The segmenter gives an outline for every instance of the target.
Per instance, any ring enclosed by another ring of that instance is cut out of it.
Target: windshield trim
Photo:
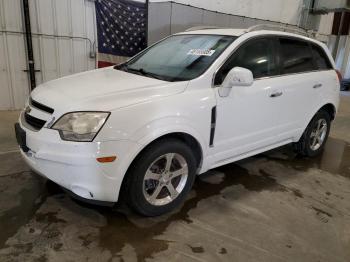
[[[183,34],[179,33],[181,34],[176,34],[170,35],[151,45],[125,62],[114,66],[114,69],[123,71],[120,67],[126,67],[131,63],[137,59],[150,49],[156,45],[172,37],[177,36],[214,36],[227,37],[231,38],[231,42],[223,49],[218,57],[210,63],[206,69],[200,74],[194,78],[192,79],[186,79],[174,78],[171,80],[166,78],[170,78],[171,77],[163,76],[159,76],[164,78],[165,79],[160,81],[173,82],[179,82],[183,81],[184,82],[193,80],[198,78],[205,74],[211,67],[222,55],[239,37],[237,36],[232,35],[214,34]],[[141,75],[140,73],[125,70],[123,70],[128,73]],[[151,76],[142,75],[142,76],[152,78]]]

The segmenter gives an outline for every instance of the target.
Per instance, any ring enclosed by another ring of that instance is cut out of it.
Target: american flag
[[[146,2],[143,2],[131,0],[98,0],[95,2],[96,12],[98,47],[98,67],[105,67],[125,61],[127,57],[133,56],[142,50],[147,46],[146,31],[147,33],[147,6]]]

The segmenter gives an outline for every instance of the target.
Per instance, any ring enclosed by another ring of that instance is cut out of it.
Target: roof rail
[[[302,35],[309,37],[315,37],[316,32],[315,32],[311,30],[307,30],[299,28],[292,28],[287,26],[281,25],[262,24],[260,24],[251,27],[245,30],[246,33],[256,31],[263,30],[267,30],[271,29],[277,31],[287,32],[294,33]]]
[[[196,27],[192,27],[185,30],[185,32],[194,31],[200,30],[215,29],[223,29],[222,27],[212,26],[194,26]]]

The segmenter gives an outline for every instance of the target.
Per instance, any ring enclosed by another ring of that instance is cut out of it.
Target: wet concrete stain
[[[94,243],[94,238],[92,234],[84,234],[86,235],[81,235],[78,237],[81,241],[82,239],[82,244],[84,247],[88,247],[93,241]]]
[[[319,208],[317,208],[313,206],[310,208],[313,209],[315,212],[316,210],[316,215],[319,220],[324,223],[328,223],[330,218],[334,217],[333,216],[333,215]]]
[[[112,256],[121,258],[120,254],[127,243],[133,247],[139,261],[144,261],[158,253],[168,249],[170,242],[158,238],[164,233],[171,223],[180,221],[188,224],[192,223],[189,213],[192,209],[196,208],[199,202],[206,199],[220,194],[227,187],[242,185],[246,190],[256,192],[266,191],[291,193],[298,198],[303,198],[303,194],[300,190],[289,188],[278,183],[274,177],[263,169],[259,170],[259,174],[252,174],[237,163],[224,166],[214,170],[225,174],[214,184],[204,180],[206,174],[197,178],[193,188],[196,196],[188,198],[181,208],[168,215],[155,219],[142,218],[147,225],[143,227],[132,221],[140,218],[121,207],[114,209],[93,206],[81,203],[78,204],[96,210],[106,218],[107,224],[100,229],[100,233],[97,240],[93,236],[88,234],[79,236],[83,246],[88,248],[95,240],[101,248],[111,252]],[[35,214],[37,210],[45,200],[47,196],[61,194],[62,192],[57,186],[53,186],[50,182],[45,185],[45,180],[35,175],[26,180],[22,177],[30,175],[26,174],[17,174],[0,178],[0,185],[7,184],[11,186],[10,180],[14,180],[16,184],[23,180],[28,186],[22,188],[18,195],[20,199],[19,205],[0,213],[0,223],[2,230],[0,237],[0,248],[4,247],[6,240],[16,233],[18,229],[34,217],[36,221],[46,224],[59,223],[63,224],[68,223],[63,219],[57,217],[57,213],[53,212]],[[294,154],[289,146],[278,150],[282,157],[277,157],[267,153],[255,157],[257,158],[266,158],[300,171],[304,171],[310,168],[318,168],[323,170],[337,173],[350,178],[350,145],[331,138],[324,154],[315,159],[302,158]],[[320,209],[311,207],[325,224],[332,215]],[[332,143],[344,145],[342,152],[333,157],[327,150],[332,150]],[[62,234],[58,231],[49,231],[45,237],[50,238],[56,238]],[[194,253],[204,252],[204,247],[189,246]],[[327,158],[336,159],[337,166],[325,160],[325,153]],[[0,187],[0,197],[7,193],[8,188]],[[52,247],[58,252],[62,247],[62,243],[57,243]],[[221,247],[220,254],[226,254],[227,250]],[[33,246],[29,246],[23,249],[30,251]],[[35,233],[35,229],[29,229],[31,233]],[[45,262],[47,258],[43,256],[41,260]],[[315,180],[316,185],[321,181]],[[328,197],[332,194],[327,192]]]
[[[134,247],[139,260],[142,261],[148,258],[152,258],[154,254],[158,253],[167,249],[170,241],[157,240],[156,237],[161,235],[172,222],[177,221],[192,222],[188,214],[189,211],[197,206],[198,202],[205,199],[219,194],[225,188],[236,185],[240,185],[249,191],[259,192],[265,190],[275,192],[289,192],[298,198],[303,198],[303,194],[300,190],[287,187],[278,183],[275,178],[264,170],[259,170],[260,174],[251,174],[237,163],[220,167],[215,170],[226,174],[219,184],[205,182],[205,179],[197,178],[193,188],[196,193],[195,197],[186,201],[181,209],[172,214],[163,221],[158,222],[154,225],[142,228],[128,220],[128,216],[104,210],[103,215],[107,218],[108,223],[105,227],[101,229],[100,242],[100,246],[109,250],[114,254],[118,254],[127,243]],[[350,147],[345,143],[343,147],[343,152],[340,163],[337,167],[333,166],[329,166],[323,161],[324,155],[314,159],[302,158],[293,153],[290,147],[282,148],[282,153],[288,157],[282,158],[277,158],[271,157],[265,154],[256,156],[271,159],[299,171],[305,171],[313,167],[327,171],[331,171],[350,178],[350,165],[348,155],[350,155]],[[331,138],[328,142],[332,148],[332,143],[340,143]],[[325,214],[319,210],[316,211],[329,217],[330,214]],[[321,183],[317,180],[316,183]]]
[[[48,261],[47,257],[44,255],[41,256],[34,261],[36,262],[44,262]]]
[[[0,242],[0,248],[3,248],[7,239],[16,233],[19,228],[27,223],[33,216],[37,210],[45,200],[46,196],[45,189],[45,181],[36,175],[29,172],[24,172],[22,173],[0,177],[0,184],[3,186],[0,197],[6,197],[10,199],[19,199],[19,205],[14,204],[12,208],[0,211],[0,223],[1,227]],[[13,190],[14,187],[19,190],[18,192]]]
[[[139,261],[143,261],[148,258],[152,258],[154,254],[167,250],[170,242],[158,239],[155,237],[162,235],[172,222],[181,221],[190,224],[192,221],[188,214],[190,210],[194,209],[200,201],[220,194],[222,190],[231,186],[241,185],[248,190],[258,192],[265,190],[272,191],[276,191],[289,192],[289,189],[277,183],[273,177],[261,169],[259,174],[255,175],[250,173],[245,169],[236,164],[231,164],[215,169],[226,174],[220,183],[208,183],[205,178],[206,174],[203,175],[204,179],[198,176],[192,190],[196,192],[195,197],[186,200],[181,208],[175,211],[168,216],[160,217],[156,223],[152,223],[152,219],[143,219],[143,221],[150,221],[150,226],[141,227],[130,221],[130,217],[125,210],[119,209],[113,212],[109,209],[103,208],[99,208],[99,212],[105,216],[108,222],[106,226],[101,228],[99,242],[100,247],[107,249],[116,257],[122,251],[123,247],[127,244],[131,245],[135,250]],[[200,249],[191,249],[195,251]],[[226,253],[226,250],[221,251]]]
[[[296,197],[301,198],[303,198],[304,197],[301,191],[297,189],[290,189]]]
[[[333,217],[333,215],[321,209],[317,208],[313,206],[312,205],[312,209],[316,211],[317,213],[317,215],[322,214],[328,216],[329,218]]]
[[[63,245],[62,243],[56,243],[53,245],[53,249],[56,251],[60,251]]]
[[[204,253],[204,248],[201,246],[194,246],[188,245],[193,253]]]
[[[211,174],[204,174],[203,177],[197,177],[193,189],[195,196],[186,200],[182,207],[170,214],[159,218],[155,221],[151,219],[143,218],[141,219],[146,222],[147,226],[139,226],[131,220],[134,218],[140,219],[124,207],[120,207],[113,209],[93,206],[76,201],[79,205],[94,209],[104,216],[107,221],[107,225],[101,228],[98,241],[100,247],[111,252],[114,257],[120,257],[120,253],[126,244],[132,245],[139,261],[143,261],[148,258],[152,258],[155,254],[168,249],[170,242],[156,238],[162,235],[171,223],[181,221],[190,224],[192,221],[189,215],[189,211],[195,208],[199,202],[206,199],[220,194],[222,190],[231,186],[235,186],[240,185],[249,191],[259,192],[265,190],[272,191],[291,192],[301,197],[301,192],[291,190],[282,185],[278,184],[274,178],[264,170],[260,170],[258,174],[252,174],[237,164],[230,164],[216,169],[216,171],[222,172],[220,175],[220,183],[210,183],[213,179],[206,179],[206,176],[214,176]],[[40,189],[36,186],[32,185],[30,190],[24,194],[32,195],[31,197],[25,196],[18,208],[12,211],[15,214],[24,218],[21,222],[14,225],[9,223],[11,219],[9,215],[3,218],[4,223],[8,223],[7,227],[11,229],[5,234],[1,234],[3,243],[18,230],[19,227],[23,225],[33,217],[38,222],[49,225],[55,223],[59,223],[63,224],[68,223],[63,219],[57,217],[57,212],[35,213],[47,196],[58,195],[62,194],[62,190],[56,185],[51,182],[44,183],[41,179]],[[96,241],[93,236],[83,234],[79,236],[83,246],[88,247],[92,243]],[[50,239],[59,237],[61,233],[57,230],[51,230],[45,233],[45,238]],[[192,247],[192,252],[197,253],[201,252],[201,248],[196,247]],[[22,209],[24,205],[31,211],[24,215]],[[52,247],[57,251],[62,247],[58,244]],[[227,250],[223,248],[220,252],[224,254]],[[32,233],[34,233],[34,229],[29,229]],[[40,197],[40,202],[36,201]]]
[[[221,248],[219,252],[219,254],[223,254],[221,255],[226,254],[227,254],[227,252],[226,248]]]
[[[36,213],[35,216],[36,221],[47,224],[58,223],[66,223],[68,222],[63,219],[57,218],[57,212],[49,212],[45,213]]]
[[[334,174],[338,174],[345,177],[350,178],[350,144],[342,140],[331,138],[329,138],[327,142],[323,153],[317,157],[311,158],[303,157],[296,154],[293,150],[291,144],[277,149],[275,149],[254,157],[258,158],[261,157],[281,163],[287,167],[292,168],[298,171],[306,171],[311,168],[315,168]],[[316,183],[320,184],[320,181],[316,180]]]

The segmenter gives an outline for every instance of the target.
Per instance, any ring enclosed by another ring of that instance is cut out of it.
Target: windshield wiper
[[[124,62],[123,64],[115,65],[114,68],[115,70],[119,70],[127,72],[128,67],[127,66]]]
[[[156,74],[149,72],[145,71],[143,68],[137,69],[132,68],[128,67],[125,67],[126,71],[129,71],[139,73],[144,76],[155,78],[161,80],[165,80],[165,78]]]

